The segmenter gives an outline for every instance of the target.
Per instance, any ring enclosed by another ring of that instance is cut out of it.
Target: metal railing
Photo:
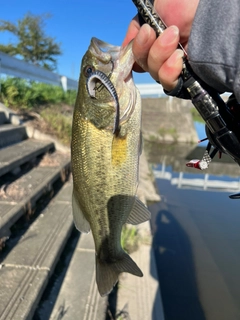
[[[14,76],[22,78],[41,82],[48,83],[53,85],[62,86],[65,91],[69,89],[77,90],[78,86],[78,81],[74,80],[58,74],[52,72],[45,69],[26,62],[6,54],[0,51],[0,73],[3,74]]]
[[[184,189],[191,189],[207,191],[208,190],[226,192],[233,192],[240,189],[240,179],[238,178],[233,179],[233,181],[227,181],[216,175],[215,179],[210,178],[209,173],[201,173],[198,178],[189,177],[189,173],[184,172],[180,171],[178,177],[167,171],[165,171],[165,167],[163,165],[162,170],[153,170],[153,174],[156,179],[161,179],[170,181],[171,185],[175,185],[177,188]],[[184,174],[186,175],[184,178]]]
[[[149,84],[136,84],[136,86],[138,89],[142,97],[143,96],[150,96],[159,97],[166,96],[161,85],[157,83],[151,83]]]

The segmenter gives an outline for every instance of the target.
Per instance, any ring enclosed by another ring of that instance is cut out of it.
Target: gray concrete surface
[[[15,126],[11,124],[5,124],[0,126],[0,148],[11,144],[16,143],[23,140],[27,138],[26,128],[25,127],[21,125],[17,126]]]
[[[192,103],[188,100],[184,100],[170,97],[162,98],[161,99],[151,98],[142,99],[142,128],[143,134],[145,139],[153,141],[168,142],[174,142],[197,143],[198,139],[198,136],[195,129],[191,113]]]
[[[54,148],[54,144],[51,142],[41,141],[37,141],[33,139],[28,139],[17,144],[0,150],[0,176],[10,171],[28,161],[30,161],[41,154],[45,153],[50,150]]]
[[[81,234],[65,278],[56,302],[53,309],[50,319],[55,320],[60,318],[66,320],[78,319],[85,320],[105,320],[107,304],[107,297],[101,298],[98,292],[95,277],[95,252],[92,234]]]
[[[1,111],[1,108],[0,110],[0,124],[3,124],[8,122],[8,119],[4,111]]]
[[[4,113],[4,116],[1,117],[5,119],[3,121],[2,123],[6,122],[10,123],[14,125],[20,125],[21,123],[21,121],[19,117],[15,112],[8,108],[3,104],[0,101],[0,112]]]
[[[13,237],[18,237],[18,228],[13,231],[13,235],[8,242],[8,254],[1,256],[0,265],[0,319],[31,319],[53,272],[68,239],[73,229],[73,225],[70,200],[65,197],[71,193],[71,183],[67,183],[64,187],[44,210],[21,236],[16,243]],[[64,182],[70,169],[70,160],[69,155],[54,152],[40,161],[37,157],[55,149],[54,143],[50,141],[41,141],[34,139],[28,139],[25,126],[20,125],[21,122],[13,112],[0,104],[1,125],[0,132],[0,181],[0,247],[4,247],[4,242],[10,235],[9,228],[25,213],[32,214],[37,200],[44,196],[47,191],[51,190],[53,184],[58,180]]]
[[[157,274],[154,255],[150,245],[141,244],[138,251],[134,252],[131,256],[143,272],[144,276],[140,278],[127,273],[122,274],[119,283],[117,306],[118,312],[123,310],[127,313],[128,317],[127,319],[136,320],[164,320],[164,316],[160,290],[160,285]]]
[[[71,212],[71,205],[69,201],[65,201],[64,197],[60,192],[52,202],[31,226],[4,260],[0,266],[0,319],[17,319],[32,319],[33,314],[58,260],[67,240],[70,235],[73,228],[73,224]],[[67,184],[64,188],[68,188],[68,192],[71,192],[71,185]]]
[[[36,202],[43,194],[51,189],[54,182],[61,177],[61,173],[65,170],[70,170],[70,159],[66,160],[68,161],[64,161],[57,167],[38,167],[34,168],[28,172],[23,176],[13,182],[13,188],[15,188],[16,198],[14,202],[14,197],[0,196],[0,237],[10,235],[9,228],[25,213],[31,211],[34,207]],[[22,199],[20,195],[21,195],[22,193]]]

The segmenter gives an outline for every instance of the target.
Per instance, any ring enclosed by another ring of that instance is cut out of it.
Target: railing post
[[[65,76],[61,76],[61,81],[62,87],[65,93],[66,91],[67,93],[67,77]]]

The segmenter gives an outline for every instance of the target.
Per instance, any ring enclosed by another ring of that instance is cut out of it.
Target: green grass
[[[124,225],[122,229],[121,239],[121,243],[122,247],[126,252],[130,254],[138,249],[138,248],[140,241],[140,236],[139,236],[137,228],[134,226]]]
[[[173,136],[171,137],[175,140],[173,141],[177,141],[178,139],[178,134],[176,128],[170,127],[172,128],[167,128],[161,127],[163,128],[159,128],[158,133],[163,139],[166,135],[168,135]]]
[[[70,146],[71,139],[72,123],[72,118],[56,111],[59,108],[49,107],[51,108],[47,108],[40,112],[41,117],[42,117],[51,129],[52,134],[56,136],[60,142],[64,144],[65,145]]]
[[[60,87],[47,84],[43,83],[39,83],[34,81],[30,81],[23,79],[11,77],[6,77],[8,78],[1,79],[1,84],[0,101],[4,103],[8,107],[16,107],[21,109],[25,109],[32,110],[32,109],[42,105],[51,104],[64,103],[69,105],[73,105],[75,101],[76,97],[76,90],[69,90],[65,93],[61,87]]]

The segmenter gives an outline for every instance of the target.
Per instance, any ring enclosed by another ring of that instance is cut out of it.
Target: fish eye
[[[84,70],[84,74],[87,78],[88,77],[95,71],[95,68],[92,66],[89,65],[85,67]]]

